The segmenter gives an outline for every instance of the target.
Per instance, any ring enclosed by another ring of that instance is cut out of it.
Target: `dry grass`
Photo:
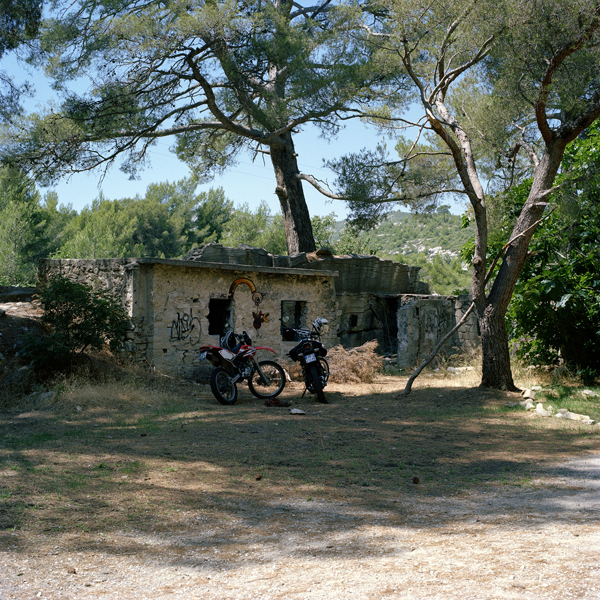
[[[220,406],[206,386],[157,377],[145,378],[133,373],[124,380],[95,383],[78,378],[54,382],[59,395],[50,405],[20,398],[0,418],[0,551],[10,561],[31,561],[10,569],[16,590],[27,579],[30,587],[10,598],[33,598],[42,587],[34,587],[38,563],[43,584],[53,580],[54,590],[70,584],[69,597],[81,597],[82,582],[88,574],[100,573],[107,587],[122,582],[120,563],[146,565],[152,578],[147,590],[118,597],[170,598],[161,586],[181,583],[182,564],[194,575],[235,576],[236,581],[262,581],[271,576],[270,547],[292,572],[305,574],[311,565],[345,553],[339,549],[339,536],[354,535],[347,547],[377,552],[386,561],[397,555],[396,574],[407,570],[396,541],[366,539],[361,533],[374,526],[386,535],[406,530],[408,522],[423,545],[423,524],[429,522],[434,533],[446,527],[429,545],[440,548],[436,569],[447,557],[447,533],[455,544],[458,527],[473,545],[472,527],[484,528],[452,501],[482,498],[489,512],[488,498],[539,488],[538,478],[553,461],[600,450],[600,429],[555,419],[539,419],[506,404],[520,396],[480,389],[475,371],[452,375],[440,369],[420,376],[410,396],[398,402],[393,399],[406,382],[406,376],[377,375],[372,383],[351,383],[352,371],[343,372],[344,384],[331,382],[326,391],[330,404],[320,405],[311,397],[300,397],[302,384],[290,383],[281,395],[306,413],[299,417],[284,409],[266,407],[241,385],[236,406]],[[367,361],[357,352],[342,352],[342,367],[332,359],[332,372]],[[259,593],[252,587],[240,591],[234,599],[299,597],[293,594]],[[506,506],[500,503],[488,530],[506,531]],[[54,582],[59,551],[61,560],[78,560],[76,577],[63,569]],[[210,597],[201,586],[201,598],[230,598],[227,579]],[[100,597],[102,584],[91,577],[90,593]],[[156,564],[168,566],[168,578],[163,580]],[[511,512],[511,522],[529,521]],[[351,597],[332,594],[328,598]]]
[[[376,353],[378,345],[377,341],[373,340],[366,343],[359,347],[346,350],[340,345],[329,350],[328,357],[331,372],[330,381],[336,383],[372,383],[382,369],[383,362],[383,358]]]
[[[340,345],[333,347],[328,351],[327,358],[330,368],[330,383],[372,383],[381,372],[383,364],[383,358],[376,353],[378,343],[374,340],[366,343],[359,347],[347,350]],[[285,365],[292,381],[302,381],[302,371],[299,363]]]

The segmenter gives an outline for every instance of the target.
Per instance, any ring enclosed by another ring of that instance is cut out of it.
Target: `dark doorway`
[[[212,298],[209,302],[209,310],[208,319],[209,325],[208,334],[222,336],[231,328],[232,316],[232,300],[226,299]]]

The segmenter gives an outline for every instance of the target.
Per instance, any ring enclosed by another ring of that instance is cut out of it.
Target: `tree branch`
[[[416,379],[422,371],[435,357],[441,348],[445,343],[466,321],[475,306],[475,302],[472,302],[468,309],[457,323],[440,341],[425,360],[421,363],[417,369],[408,380],[404,389],[401,393],[394,396],[394,399],[404,398],[409,395],[413,384]],[[496,255],[486,275],[484,285],[487,285],[498,261],[512,243],[527,233],[531,229],[537,226],[539,223],[548,218],[555,209],[554,207],[550,212],[527,229],[508,241],[500,250]]]

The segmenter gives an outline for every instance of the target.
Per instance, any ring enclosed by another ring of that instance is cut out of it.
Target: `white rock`
[[[538,385],[534,385],[529,388],[533,391],[540,391],[542,390],[542,386]]]
[[[591,420],[592,424],[594,422],[589,416],[571,412],[566,409],[560,409],[558,413],[556,414],[556,418],[561,418],[565,419],[585,422],[589,423]]]
[[[530,390],[532,389],[527,389],[522,392],[522,396],[525,398],[535,399],[536,393],[537,392]]]
[[[536,414],[543,417],[550,417],[551,415],[550,411],[545,410],[542,403],[538,403],[536,407]]]
[[[304,415],[306,414],[303,410],[295,408],[294,408],[290,410],[290,414],[295,415]]]
[[[474,370],[474,368],[472,367],[448,367],[447,370],[448,372],[457,374],[466,372]]]
[[[587,389],[582,391],[582,394],[585,395],[593,397],[597,397],[599,395],[591,390],[587,390]]]

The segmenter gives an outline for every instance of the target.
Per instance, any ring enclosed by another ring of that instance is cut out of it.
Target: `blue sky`
[[[169,149],[173,141],[167,139],[159,140],[150,154],[150,165],[142,172],[138,180],[130,180],[128,175],[120,171],[117,164],[112,167],[103,179],[101,171],[78,174],[65,179],[52,188],[41,188],[41,193],[53,188],[57,192],[60,204],[70,204],[78,211],[93,201],[102,192],[107,199],[118,199],[127,197],[144,196],[148,185],[167,181],[174,182],[190,175],[189,170]],[[350,152],[356,152],[365,147],[374,149],[380,138],[375,128],[356,121],[351,121],[334,140],[325,140],[319,136],[319,131],[314,127],[308,126],[294,137],[300,170],[322,181],[333,183],[334,174],[323,166],[323,162]],[[266,201],[274,213],[280,210],[275,191],[275,177],[268,157],[258,156],[253,163],[250,156],[241,155],[241,161],[223,175],[199,187],[198,191],[207,190],[211,187],[223,187],[227,196],[237,205],[247,202],[251,208],[257,207],[262,200]],[[37,111],[54,96],[49,84],[41,72],[27,72],[27,68],[12,57],[3,57],[1,68],[19,81],[26,79],[33,83],[36,90],[35,96],[25,102],[27,111]],[[347,212],[345,203],[341,201],[332,201],[323,196],[307,183],[303,183],[310,215],[327,215],[334,212],[340,220],[346,217]],[[464,210],[461,204],[450,202],[452,213],[461,214]]]

